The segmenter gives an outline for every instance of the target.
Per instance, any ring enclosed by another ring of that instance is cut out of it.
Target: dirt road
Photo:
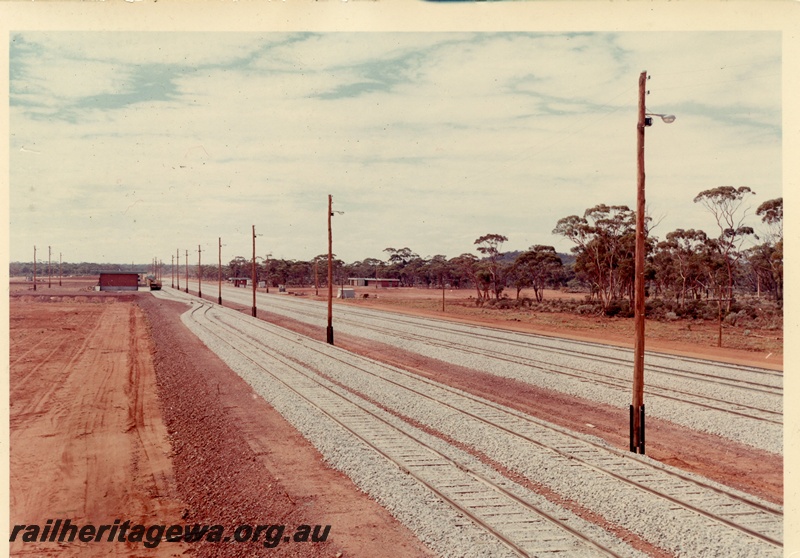
[[[379,556],[422,557],[431,553],[384,509],[357,490],[347,478],[323,464],[317,451],[179,322],[185,305],[154,300],[148,293],[109,295],[64,287],[39,294],[13,289],[10,304],[10,377],[11,525],[44,525],[49,520],[68,519],[74,524],[111,524],[116,520],[140,524],[222,524],[228,529],[244,524],[332,526],[325,542],[281,545],[267,550],[260,544],[166,543],[148,549],[140,542],[23,542],[23,530],[10,548],[13,556]],[[615,441],[626,439],[615,410],[592,406],[561,396],[394,350],[340,335],[339,345],[401,364],[406,368],[574,429]],[[782,467],[781,458],[652,421],[651,456],[775,501],[782,502]],[[325,332],[268,314],[263,317],[317,338]],[[575,421],[563,416],[564,408],[571,408]]]
[[[52,291],[45,295],[24,294],[11,299],[11,525],[23,525],[10,549],[13,556],[332,556],[379,556],[391,548],[393,557],[430,557],[426,548],[385,510],[358,490],[347,478],[323,464],[317,451],[181,324],[179,316],[187,306],[158,302],[147,293],[113,296]],[[145,526],[198,524],[222,525],[228,538],[238,525],[286,526],[286,535],[275,548],[265,548],[266,534],[257,542],[164,542],[147,549],[142,541],[108,539],[109,530],[92,542],[61,543],[45,534],[45,542],[24,542],[32,524],[41,527],[37,539],[59,519],[78,525],[113,525],[116,520]],[[286,544],[302,525],[331,529],[324,541]]]
[[[10,453],[11,519],[14,524],[37,524],[44,527],[48,519],[69,518],[73,524],[111,524],[118,518],[141,524],[179,521],[182,507],[174,492],[175,480],[169,457],[169,448],[155,390],[155,377],[143,312],[132,303],[114,298],[96,298],[95,303],[11,301],[10,366]],[[14,556],[129,556],[143,549],[140,543],[22,543],[21,537],[10,546]],[[173,556],[183,552],[180,544],[148,550],[148,556]]]

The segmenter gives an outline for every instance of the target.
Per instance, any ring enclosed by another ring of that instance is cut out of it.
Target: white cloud
[[[675,34],[426,34],[334,33],[318,35],[22,33],[25,45],[12,60],[11,158],[12,216],[12,259],[28,258],[28,246],[54,235],[90,260],[95,249],[109,254],[109,238],[125,242],[113,228],[121,224],[141,230],[141,246],[129,247],[144,262],[155,253],[174,254],[175,244],[195,245],[229,236],[232,252],[249,254],[247,238],[252,223],[265,232],[261,241],[290,258],[308,259],[324,250],[324,206],[329,192],[346,214],[336,221],[339,255],[347,261],[382,256],[383,247],[406,245],[422,255],[455,255],[472,250],[472,240],[489,231],[508,235],[510,250],[538,243],[570,248],[550,233],[558,219],[600,203],[632,205],[635,194],[635,117],[638,73],[645,68],[653,74],[648,107],[679,115],[672,126],[657,122],[647,132],[648,201],[653,213],[666,215],[660,235],[701,217],[691,198],[704,188],[742,181],[767,198],[780,196],[780,106],[779,43],[774,34],[689,33]],[[75,228],[56,228],[47,221],[55,211]],[[50,117],[35,116],[36,109],[53,112]]]

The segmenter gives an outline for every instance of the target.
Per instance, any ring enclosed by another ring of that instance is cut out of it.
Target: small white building
[[[400,279],[384,278],[348,278],[348,284],[351,286],[357,286],[381,288],[395,288],[400,286]]]

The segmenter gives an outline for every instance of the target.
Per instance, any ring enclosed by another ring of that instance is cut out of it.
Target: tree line
[[[553,246],[535,245],[523,251],[502,252],[507,236],[495,233],[484,235],[474,240],[473,246],[480,256],[467,252],[455,257],[439,255],[423,258],[408,247],[384,249],[384,259],[368,258],[348,264],[337,258],[333,260],[334,284],[345,285],[349,277],[398,279],[401,286],[436,288],[475,289],[475,301],[479,304],[513,297],[518,300],[523,289],[533,289],[533,301],[543,302],[545,288],[567,288],[584,292],[607,313],[624,301],[632,308],[634,290],[635,212],[626,206],[600,204],[585,210],[583,215],[571,215],[558,220],[552,233],[572,241],[571,254],[559,254]],[[670,300],[678,309],[701,299],[715,302],[721,310],[730,311],[737,292],[768,295],[780,305],[783,299],[783,199],[778,198],[762,203],[755,212],[765,230],[761,236],[746,222],[752,190],[748,187],[722,186],[701,192],[693,199],[714,217],[717,229],[710,233],[697,229],[670,231],[662,240],[646,231],[646,284],[649,297]],[[258,279],[271,287],[282,285],[300,287],[327,286],[327,254],[321,254],[308,261],[260,258],[256,265]],[[238,255],[222,267],[223,278],[251,278],[253,260]],[[63,275],[88,275],[110,266],[84,262],[79,264],[63,263]],[[32,275],[32,263],[15,262],[10,265],[11,276]],[[201,266],[202,280],[216,280],[220,271],[216,263]],[[160,272],[166,281],[171,274],[170,265],[165,263]],[[142,266],[119,265],[118,270],[141,270]],[[199,267],[190,264],[189,276],[196,279]],[[39,263],[39,274],[47,273]]]
[[[781,305],[783,298],[783,199],[779,198],[762,203],[755,212],[767,229],[761,238],[746,221],[748,210],[747,198],[755,193],[748,187],[723,186],[699,192],[693,202],[703,205],[714,218],[717,228],[712,234],[696,229],[670,231],[663,240],[648,234],[646,238],[646,284],[649,295],[672,300],[681,308],[692,300],[713,300],[730,312],[736,292],[768,294]],[[624,206],[599,205],[586,210],[582,216],[570,216],[559,220],[553,232],[571,240],[575,245],[572,251],[576,256],[574,268],[577,277],[586,285],[606,309],[619,300],[633,301],[635,227],[635,212]],[[748,240],[759,241],[748,248],[744,248]]]

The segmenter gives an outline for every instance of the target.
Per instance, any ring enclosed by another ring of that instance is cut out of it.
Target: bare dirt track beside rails
[[[63,302],[53,292],[46,297],[28,296],[26,301],[13,299],[10,304],[10,453],[11,523],[44,525],[48,519],[69,518],[73,524],[110,524],[117,518],[143,524],[180,521],[181,506],[174,491],[175,484],[166,435],[160,413],[143,313],[126,297],[95,297],[92,303]],[[10,546],[14,556],[127,556],[142,550],[141,543],[22,543],[18,540]],[[153,556],[175,556],[184,550],[180,543],[147,551]]]
[[[149,292],[113,294],[91,292],[91,282],[75,282],[59,289],[39,286],[35,293],[24,283],[12,284],[10,302],[11,524],[44,523],[47,519],[68,518],[74,523],[110,523],[119,518],[145,524],[220,524],[229,528],[244,524],[331,525],[330,537],[321,544],[283,544],[267,550],[258,544],[162,543],[156,549],[143,549],[141,543],[13,543],[13,556],[371,556],[424,557],[431,553],[383,508],[357,490],[349,479],[326,466],[308,442],[184,326],[179,317],[189,306],[155,299]],[[583,433],[600,436],[621,449],[627,441],[627,412],[594,403],[337,333],[336,344]],[[781,504],[783,500],[783,458],[652,418],[648,422],[648,456]],[[270,313],[268,297],[258,317],[324,341],[325,325],[310,326]],[[728,356],[761,365],[765,354],[752,349],[731,351]],[[406,312],[442,317],[434,308],[416,308],[400,304]],[[487,324],[530,331],[530,323],[512,321]],[[486,319],[459,315],[457,319],[487,323]],[[692,353],[702,357],[703,346],[696,346]],[[345,303],[362,305],[369,298]],[[384,298],[378,306],[391,309]],[[237,308],[248,315],[250,307]]]
[[[380,556],[423,557],[431,555],[420,542],[376,503],[357,490],[347,478],[323,464],[317,451],[180,323],[179,316],[188,306],[157,301],[146,292],[113,295],[87,292],[87,284],[48,289],[40,284],[36,293],[24,286],[12,290],[10,305],[11,525],[45,524],[48,519],[70,519],[73,524],[110,524],[119,519],[144,524],[219,524],[231,530],[238,525],[285,525],[289,535],[301,524],[332,526],[325,542],[303,544],[287,542],[266,550],[260,543],[161,543],[155,548],[144,548],[141,542],[12,543],[12,556],[332,556]]]

